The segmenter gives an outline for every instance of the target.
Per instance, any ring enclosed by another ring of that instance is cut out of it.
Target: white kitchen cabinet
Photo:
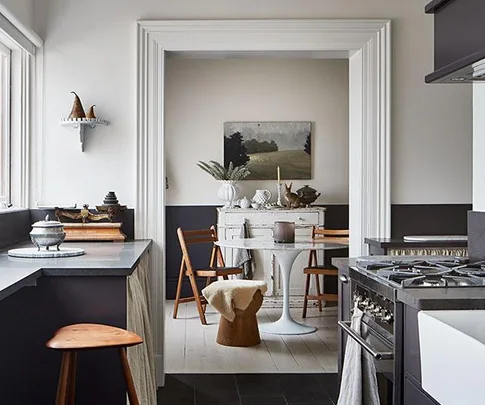
[[[239,238],[241,234],[241,227],[245,220],[251,237],[258,238],[272,239],[274,221],[290,221],[295,223],[297,239],[310,239],[312,225],[324,227],[324,220],[325,208],[319,207],[311,207],[309,208],[263,210],[232,208],[218,208],[218,236],[220,240]],[[279,269],[274,257],[269,251],[258,251],[253,252],[253,269],[254,279],[267,281],[268,289],[266,296],[271,297],[278,297],[282,295],[282,287]],[[303,269],[307,264],[309,252],[302,252],[293,265],[290,281],[290,296],[302,296],[304,291],[304,280]],[[227,265],[233,265],[234,249],[225,248],[223,252]],[[323,261],[323,252],[318,259]]]

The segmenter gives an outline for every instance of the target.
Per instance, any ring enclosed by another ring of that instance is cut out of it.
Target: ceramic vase
[[[252,199],[252,201],[257,203],[263,206],[271,200],[272,195],[270,191],[266,189],[259,189],[261,190],[256,190],[255,194]]]
[[[234,202],[238,199],[240,191],[237,185],[236,186],[236,181],[230,180],[221,180],[221,185],[218,190],[217,195],[219,199],[225,201],[224,207],[229,208],[234,207]]]

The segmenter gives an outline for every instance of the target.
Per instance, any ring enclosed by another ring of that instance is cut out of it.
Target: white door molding
[[[137,193],[135,232],[138,238],[150,238],[154,240],[152,289],[153,315],[157,361],[157,372],[159,384],[163,381],[163,331],[165,276],[165,198],[164,99],[165,51],[177,52],[294,51],[335,51],[347,51],[349,58],[349,155],[350,256],[366,254],[364,237],[389,237],[390,230],[390,20],[362,20],[356,19],[340,20],[200,20],[138,21],[137,28]]]

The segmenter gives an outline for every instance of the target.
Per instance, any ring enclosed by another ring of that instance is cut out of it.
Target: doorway
[[[349,60],[349,154],[350,256],[357,256],[365,253],[364,236],[389,237],[390,230],[390,20],[351,20],[241,20],[139,21],[137,36],[137,204],[136,236],[140,238],[151,238],[154,242],[152,253],[152,299],[158,383],[163,384],[164,308],[165,191],[163,185],[165,181],[164,118],[164,77],[166,52],[295,51],[311,51],[316,52],[331,51],[346,52]]]

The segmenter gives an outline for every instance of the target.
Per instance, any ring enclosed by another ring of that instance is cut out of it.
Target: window
[[[0,43],[0,203],[10,204],[10,154],[11,156],[10,141],[10,92],[11,84],[10,80],[11,76],[11,53],[10,49]]]
[[[11,204],[16,208],[28,208],[35,192],[34,185],[38,184],[36,177],[40,177],[32,168],[33,162],[39,159],[39,155],[33,152],[38,150],[41,143],[40,136],[34,137],[32,132],[36,129],[40,132],[38,125],[40,104],[40,89],[38,80],[41,76],[41,63],[37,64],[37,55],[42,56],[42,40],[33,32],[19,23],[13,23],[4,15],[0,11],[0,209],[5,207],[5,204]]]

